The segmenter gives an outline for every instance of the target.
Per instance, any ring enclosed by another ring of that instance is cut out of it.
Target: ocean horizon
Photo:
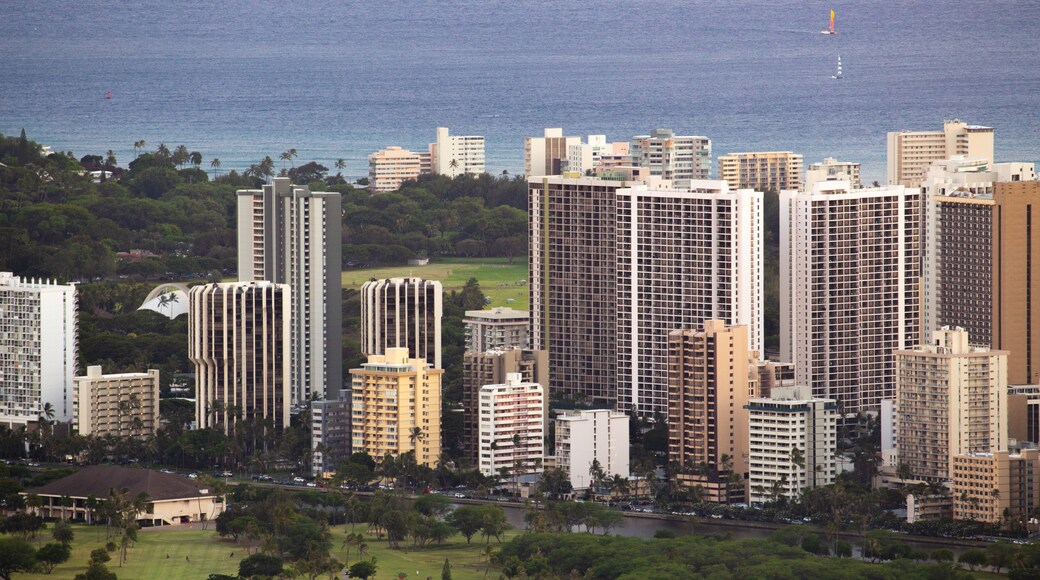
[[[221,171],[241,170],[269,155],[276,160],[288,148],[298,149],[297,165],[312,160],[328,165],[343,157],[348,177],[367,175],[367,155],[391,144],[423,151],[440,125],[455,134],[485,135],[488,172],[522,173],[524,136],[540,136],[544,127],[562,127],[566,135],[604,134],[613,142],[660,127],[713,139],[713,158],[730,152],[789,150],[804,154],[806,165],[828,157],[861,162],[864,182],[885,181],[885,135],[887,131],[940,129],[945,118],[995,127],[996,161],[1037,161],[1040,46],[1028,2],[966,4],[948,1],[887,3],[631,1],[600,3],[414,1],[331,3],[303,0],[272,5],[255,0],[182,5],[146,0],[123,6],[91,0],[81,2],[25,2],[0,5],[0,132],[15,136],[23,127],[33,139],[58,151],[72,150],[78,157],[113,150],[124,167],[134,156],[134,141],[146,140],[146,150],[183,144],[204,154],[204,170],[213,158],[221,159]],[[837,36],[820,35],[832,7],[837,13]],[[832,79],[840,54],[844,79]]]

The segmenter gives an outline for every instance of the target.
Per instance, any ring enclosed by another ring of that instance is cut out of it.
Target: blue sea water
[[[347,159],[346,175],[365,175],[367,154],[390,144],[420,149],[433,139],[435,126],[448,126],[453,133],[486,135],[488,171],[522,172],[523,138],[560,125],[567,134],[604,134],[617,141],[659,126],[711,137],[716,155],[743,150],[793,150],[805,154],[807,163],[829,156],[863,163],[864,180],[885,180],[885,131],[939,128],[946,117],[995,127],[997,160],[1036,160],[1040,155],[1040,41],[1037,36],[1040,13],[1033,2],[1000,0],[982,3],[941,0],[827,2],[683,0],[553,1],[401,1],[225,0],[217,2],[142,0],[131,2],[17,0],[0,3],[0,133],[16,134],[23,126],[36,141],[81,155],[113,150],[123,164],[133,158],[133,142],[144,138],[149,147],[184,144],[222,162],[222,169],[241,168],[294,147],[300,152],[298,161]],[[838,36],[820,35],[831,7],[837,11]],[[845,80],[832,80],[839,53],[844,66]]]

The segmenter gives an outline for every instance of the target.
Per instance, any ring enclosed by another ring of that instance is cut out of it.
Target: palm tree
[[[203,160],[203,157],[201,153],[197,151],[194,151],[189,154],[189,162],[193,165],[198,169],[201,164]]]
[[[116,157],[112,149],[107,151],[106,158],[106,166],[111,167],[115,167],[117,163]]]
[[[627,499],[629,492],[629,484],[628,479],[619,474],[615,474],[610,480],[610,488],[612,495],[616,495],[621,499]]]
[[[173,161],[176,166],[181,167],[190,160],[190,154],[186,146],[182,144],[182,145],[177,146],[173,154]]]
[[[160,157],[167,160],[171,158],[171,153],[168,147],[162,142],[157,149],[156,154]]]
[[[210,163],[210,165],[214,172],[214,176],[219,174],[219,169],[221,165],[219,158],[214,158]]]
[[[454,177],[455,172],[458,168],[459,164],[457,160],[453,158],[449,162],[449,167],[453,170],[452,172]]]
[[[282,162],[282,170],[286,170],[284,166],[286,161],[289,161],[291,158],[289,151],[285,151],[280,154],[280,159]]]
[[[142,139],[134,142],[133,147],[135,151],[135,158],[139,157],[139,150],[142,150],[146,146],[146,142]]]

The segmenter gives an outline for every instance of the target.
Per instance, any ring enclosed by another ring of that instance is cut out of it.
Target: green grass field
[[[211,522],[208,531],[171,528],[138,531],[139,541],[129,550],[127,562],[119,568],[116,553],[107,565],[122,580],[203,580],[211,573],[237,575],[239,562],[248,555],[244,547],[217,535]],[[365,559],[376,557],[378,571],[375,579],[396,579],[398,572],[406,572],[409,579],[439,578],[446,557],[451,563],[455,580],[483,579],[488,565],[484,555],[485,545],[478,535],[469,546],[462,535],[455,535],[444,545],[413,549],[410,540],[402,543],[402,550],[389,550],[386,542],[366,533],[368,549]],[[85,571],[90,552],[106,543],[104,527],[74,525],[75,535],[72,558],[49,574],[14,574],[15,579],[52,580],[67,580]],[[351,526],[336,526],[333,530],[332,555],[342,563],[347,553],[342,541]],[[38,547],[46,543],[50,537],[49,527],[33,544]],[[357,551],[352,550],[348,564],[356,563]],[[503,540],[513,538],[518,532],[509,530]],[[356,529],[365,533],[368,525],[359,523]],[[499,545],[492,539],[492,547]]]
[[[513,264],[509,264],[507,258],[489,258],[475,259],[455,258],[448,261],[431,262],[428,266],[404,266],[350,270],[343,272],[342,278],[344,287],[357,289],[370,279],[413,276],[442,282],[445,293],[461,289],[470,278],[475,278],[480,282],[481,288],[491,301],[489,307],[507,306],[520,310],[529,310],[529,288],[527,283],[520,283],[529,279],[528,263],[525,258],[515,258]]]

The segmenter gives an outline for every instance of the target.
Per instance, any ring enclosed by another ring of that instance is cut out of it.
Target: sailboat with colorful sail
[[[825,30],[821,30],[821,34],[828,35],[836,35],[835,26],[835,13],[832,8],[830,11],[829,27]]]

